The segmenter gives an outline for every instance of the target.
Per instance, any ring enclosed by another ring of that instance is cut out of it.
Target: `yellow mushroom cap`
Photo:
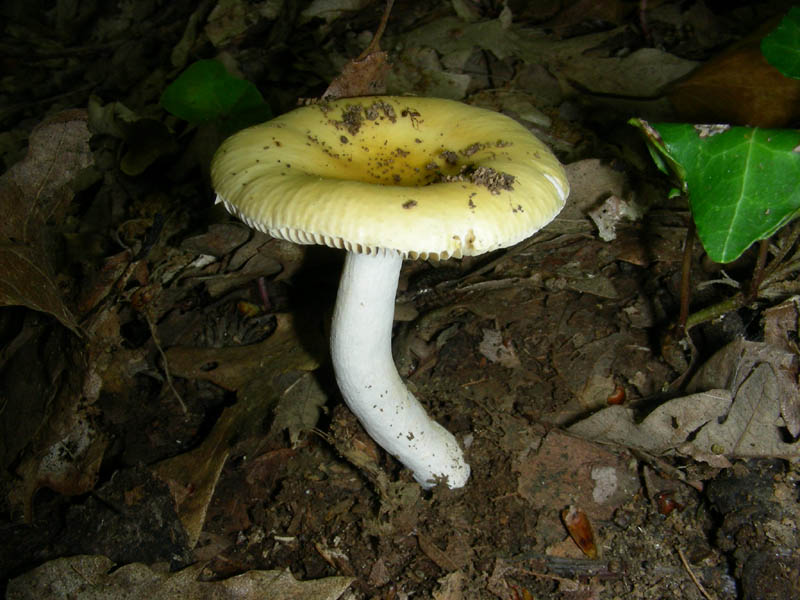
[[[520,242],[550,222],[563,207],[570,188],[562,167],[547,147],[518,122],[498,113],[445,99],[385,96],[350,98],[301,107],[263,124],[240,131],[223,142],[212,160],[211,177],[220,203],[250,226],[278,238],[306,244],[321,244],[369,254],[380,248],[396,249],[409,258],[445,258],[479,254]]]

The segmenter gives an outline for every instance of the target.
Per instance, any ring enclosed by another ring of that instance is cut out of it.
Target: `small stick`
[[[681,338],[686,335],[686,326],[689,314],[691,275],[691,263],[694,245],[695,229],[695,224],[691,216],[687,230],[682,263],[682,269],[680,293],[680,311],[677,325],[679,334]]]
[[[394,0],[387,0],[385,9],[379,25],[368,47],[356,58],[354,62],[359,62],[368,56],[372,53],[380,50],[380,40],[383,34],[387,24],[389,16],[393,6]]]
[[[647,13],[647,0],[640,0],[638,13],[640,26],[642,31],[643,36],[648,44],[652,46],[653,42],[652,36],[649,29],[648,25],[646,11]]]
[[[708,600],[715,600],[715,597],[709,594],[697,578],[693,572],[681,549],[679,547],[677,551],[681,561],[684,567],[692,580],[697,587],[700,593]]]
[[[704,308],[694,313],[688,318],[686,326],[687,330],[692,328],[700,324],[714,319],[732,311],[739,309],[746,305],[742,294],[738,293],[733,296],[710,307]]]
[[[769,239],[763,239],[760,242],[758,255],[746,301],[746,304],[749,304],[756,300],[760,286],[763,280],[765,272],[765,268],[769,247]]]
[[[144,316],[149,327],[153,341],[163,361],[164,371],[166,382],[180,406],[184,415],[188,415],[188,409],[180,394],[174,386],[171,375],[168,362],[167,357],[160,343],[156,330],[155,325],[145,306],[145,309],[141,311]]]

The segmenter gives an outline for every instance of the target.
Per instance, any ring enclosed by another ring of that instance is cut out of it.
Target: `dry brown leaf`
[[[502,332],[495,329],[483,329],[483,337],[478,347],[480,353],[491,362],[499,363],[501,365],[508,368],[517,368],[521,366],[521,362],[517,354],[512,341],[504,339]]]
[[[328,402],[328,396],[318,378],[311,373],[305,373],[284,391],[275,409],[272,427],[272,431],[286,431],[290,442],[294,446],[299,439],[301,434],[311,430],[317,424],[322,408]]]
[[[728,390],[716,389],[675,399],[665,403],[649,414],[642,422],[637,424],[635,410],[624,406],[610,406],[571,426],[567,429],[572,434],[595,441],[615,444],[647,451],[654,454],[662,454],[680,447],[697,431],[712,421],[725,415],[732,402],[732,395]]]
[[[2,196],[3,221],[0,225],[0,236],[27,243],[39,237],[39,228],[47,222],[63,215],[75,192],[69,186],[81,172],[93,164],[93,156],[89,147],[90,134],[87,124],[88,117],[85,110],[73,109],[50,116],[34,128],[30,135],[28,153],[24,159],[10,168],[2,177],[2,188],[10,184],[15,186],[15,196]]]
[[[0,239],[0,305],[9,306],[26,306],[34,310],[50,314],[75,333],[80,334],[79,326],[75,317],[66,304],[51,267],[41,247]]]
[[[604,200],[599,206],[588,212],[588,216],[592,219],[597,227],[599,236],[603,241],[612,241],[617,238],[616,226],[624,219],[630,222],[638,221],[644,215],[644,209],[633,200],[627,200],[615,195],[611,195]]]
[[[765,309],[763,317],[764,323],[764,343],[790,353],[798,348],[796,343],[798,331],[800,327],[800,296],[795,296],[780,304]]]
[[[422,552],[442,570],[448,572],[456,571],[459,567],[452,559],[447,552],[439,548],[430,538],[423,534],[417,533],[417,541]]]
[[[290,370],[313,370],[319,366],[320,355],[325,353],[325,345],[318,332],[296,325],[295,321],[289,314],[279,314],[277,328],[269,338],[257,344],[219,348],[174,347],[165,352],[172,375],[210,381],[228,390],[242,392],[257,382],[262,387],[271,384],[271,379]]]
[[[387,61],[388,53],[380,50],[380,40],[385,29],[393,4],[394,0],[386,0],[386,4],[380,24],[377,29],[369,46],[360,56],[344,65],[341,72],[331,83],[322,96],[322,100],[332,100],[340,98],[373,95],[385,93],[386,87],[385,79],[390,67]]]
[[[78,333],[77,321],[63,300],[46,246],[47,224],[61,219],[74,194],[71,183],[93,163],[93,156],[89,147],[90,133],[87,126],[87,113],[82,110],[70,110],[53,115],[35,127],[30,136],[28,153],[25,159],[14,165],[0,178],[0,210],[4,216],[0,224],[0,305],[20,305],[53,315],[67,327]]]
[[[278,326],[271,336],[261,343],[247,346],[223,348],[172,348],[167,351],[167,361],[173,375],[191,378],[207,379],[238,393],[238,403],[225,409],[202,444],[191,451],[166,460],[155,466],[155,473],[169,484],[176,501],[178,514],[187,532],[190,548],[196,544],[204,523],[207,509],[223,466],[234,443],[252,434],[274,410],[279,395],[273,384],[274,378],[292,370],[312,371],[319,366],[318,360],[306,351],[290,316],[281,313],[278,317]],[[212,363],[217,367],[207,369]]]
[[[323,99],[328,100],[351,97],[381,94],[386,91],[385,78],[390,68],[387,58],[388,54],[382,50],[370,54],[360,60],[356,59],[349,62],[343,67],[341,73],[330,84],[323,95]]]
[[[8,412],[3,416],[13,421],[3,423],[3,431],[16,426],[15,434],[34,428],[29,437],[17,441],[25,446],[14,469],[20,480],[9,494],[9,500],[14,504],[22,507],[26,520],[31,521],[34,494],[43,486],[65,495],[79,495],[87,492],[94,487],[108,440],[106,435],[96,427],[98,415],[93,405],[96,390],[90,390],[91,382],[85,359],[78,349],[76,338],[72,337],[51,351],[62,354],[57,365],[47,364],[54,372],[34,376],[37,381],[46,377],[50,378],[38,393],[40,397],[32,398],[16,390],[6,405]],[[48,352],[45,344],[42,354]]]
[[[608,397],[614,391],[615,385],[613,372],[615,363],[619,363],[626,347],[630,347],[632,339],[628,333],[615,333],[599,339],[585,341],[578,325],[570,343],[554,351],[552,359],[557,373],[569,387],[575,400],[559,411],[558,422],[563,422],[577,412],[581,414],[605,405]]]
[[[777,69],[768,63],[761,52],[760,42],[765,32],[763,28],[750,37],[707,62],[689,76],[672,87],[668,97],[682,120],[697,123],[725,123],[765,127],[782,127],[797,120],[800,115],[800,81],[783,76]]]
[[[797,396],[798,391],[794,382],[787,382],[770,364],[760,363],[749,375],[738,389],[733,405],[721,423],[717,420],[712,420],[692,439],[679,447],[680,452],[714,464],[705,458],[708,453],[712,458],[721,454],[732,457],[772,457],[793,460],[800,460],[800,442],[785,443],[779,428],[783,425],[781,417],[781,398],[787,395]]]
[[[560,35],[568,35],[574,31],[580,31],[581,26],[588,22],[600,22],[613,24],[617,26],[623,23],[626,15],[631,9],[630,4],[615,0],[580,0],[559,12],[556,18],[552,19],[547,25]]]
[[[570,433],[593,440],[618,444],[658,454],[675,451],[718,467],[730,466],[729,458],[773,457],[800,461],[800,441],[784,442],[786,422],[782,417],[782,406],[797,397],[797,356],[760,343],[737,340],[719,351],[699,370],[688,387],[689,391],[706,390],[665,402],[638,424],[634,409],[612,405],[569,427]]]
[[[353,577],[331,577],[308,581],[297,581],[289,570],[251,571],[220,581],[200,581],[204,565],[199,563],[177,572],[156,569],[140,563],[133,563],[114,569],[114,562],[103,556],[83,556],[56,559],[46,563],[10,581],[8,585],[6,599],[11,600],[43,600],[77,598],[88,600],[119,600],[130,599],[167,600],[192,598],[254,600],[337,600],[353,582]]]
[[[784,425],[795,439],[799,434],[798,412],[800,412],[800,396],[798,392],[798,373],[800,366],[796,353],[767,343],[736,340],[715,354],[695,375],[686,388],[690,391],[711,387],[722,387],[737,391],[737,400],[741,393],[743,401],[754,402],[753,394],[760,399],[757,406],[753,406],[749,419],[759,417],[771,421],[767,423],[757,422],[747,423],[746,438],[738,442],[745,445],[749,437],[753,435],[753,428],[766,427],[767,431],[762,432],[766,437],[759,446],[778,441],[777,428]],[[784,443],[773,447],[773,451],[780,453],[785,450],[795,455],[800,449],[797,443],[793,452]],[[759,391],[758,385],[766,386]],[[770,368],[758,370],[762,366]]]
[[[440,586],[432,592],[433,600],[461,600],[466,596],[464,591],[468,583],[468,579],[464,572],[460,571],[453,571],[444,577],[440,578],[437,582]]]
[[[547,434],[537,451],[520,457],[515,461],[514,470],[518,472],[518,494],[533,506],[547,506],[557,511],[571,503],[577,503],[594,519],[608,519],[617,507],[628,501],[638,488],[637,474],[630,467],[627,459],[585,440],[554,430]],[[547,541],[552,542],[563,537],[564,532],[558,512],[549,511],[543,520],[549,520],[555,536]]]

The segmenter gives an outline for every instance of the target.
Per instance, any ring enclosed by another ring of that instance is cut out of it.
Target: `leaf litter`
[[[118,245],[114,250],[82,248],[80,263],[89,280],[56,268],[48,243],[20,235],[17,205],[3,235],[29,252],[10,303],[55,316],[67,329],[84,333],[86,346],[57,337],[45,369],[26,371],[40,387],[23,390],[10,365],[32,360],[54,327],[27,319],[6,335],[2,376],[14,396],[3,404],[4,458],[4,525],[10,533],[0,556],[13,597],[42,597],[41,581],[63,581],[90,594],[92,586],[139,596],[173,597],[242,585],[254,597],[375,597],[494,598],[559,597],[701,597],[694,579],[726,599],[759,580],[743,565],[771,552],[792,569],[797,534],[786,526],[798,512],[790,491],[798,472],[791,462],[774,472],[753,457],[797,459],[796,310],[790,299],[763,324],[764,343],[736,316],[702,328],[706,363],[679,394],[664,387],[681,375],[662,359],[656,339],[676,311],[673,279],[679,267],[686,206],[664,201],[665,191],[635,167],[646,162],[622,132],[632,102],[650,118],[670,109],[660,92],[695,66],[703,43],[720,43],[702,22],[702,6],[675,16],[665,2],[642,16],[648,40],[659,40],[660,49],[625,42],[632,22],[618,2],[602,7],[613,27],[594,30],[576,9],[550,24],[561,39],[540,28],[542,7],[499,9],[455,2],[456,14],[420,16],[396,6],[383,40],[388,53],[387,91],[467,99],[515,115],[548,142],[585,173],[567,210],[540,236],[486,262],[452,262],[447,278],[405,295],[408,321],[397,328],[395,343],[411,385],[466,448],[474,475],[467,489],[424,493],[365,434],[339,403],[325,359],[324,326],[339,268],[332,254],[290,247],[221,221],[201,180],[190,177],[214,136],[167,120],[169,144],[195,145],[182,160],[155,139],[136,150],[145,161],[122,163],[127,141],[109,132],[75,137],[80,152],[65,155],[66,174],[42,198],[48,236],[71,217]],[[377,6],[309,22],[299,29],[273,3],[233,2],[183,14],[163,49],[148,56],[132,52],[126,72],[153,77],[146,86],[121,72],[105,78],[106,101],[119,101],[147,119],[163,119],[154,108],[168,75],[193,42],[226,45],[223,61],[256,82],[277,115],[301,97],[317,96],[346,62],[361,54],[381,17]],[[726,499],[759,480],[763,498],[755,525],[771,534],[750,539],[733,529],[737,507]],[[596,559],[584,557],[565,529],[560,515],[570,506],[589,517],[599,551]],[[594,225],[589,213],[610,200],[645,208],[645,214]],[[343,82],[345,89],[373,89],[386,67],[383,54],[371,55],[369,74]],[[245,60],[254,31],[267,27],[278,42],[258,47],[271,59]],[[722,515],[741,552],[708,536]],[[96,28],[98,39],[131,26],[123,12]],[[662,513],[655,499],[667,492],[688,509]],[[720,274],[695,253],[696,277],[713,281]],[[42,184],[40,165],[25,182],[27,199]],[[442,266],[409,264],[403,281]],[[174,547],[173,572],[137,563],[165,560]],[[110,525],[94,536],[85,533],[102,515]],[[50,269],[37,285],[31,266]],[[674,27],[691,21],[696,39]],[[774,284],[774,303],[791,295]],[[598,227],[617,237],[598,240]],[[622,391],[626,405],[609,407]],[[127,64],[120,52],[108,64]],[[339,36],[342,22],[355,34]],[[153,18],[143,7],[139,22]]]

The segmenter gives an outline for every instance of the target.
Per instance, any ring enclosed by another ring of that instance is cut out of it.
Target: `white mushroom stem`
[[[380,250],[374,254],[347,253],[333,316],[331,335],[332,360],[338,385],[345,401],[367,432],[378,444],[412,471],[415,479],[427,489],[444,480],[450,488],[461,488],[469,478],[470,469],[454,436],[431,418],[400,378],[392,358],[391,341],[396,290],[402,261],[401,253],[391,250]]]

